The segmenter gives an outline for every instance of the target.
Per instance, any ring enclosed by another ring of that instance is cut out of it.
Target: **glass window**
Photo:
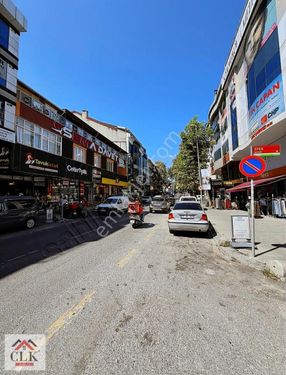
[[[110,159],[107,159],[106,162],[106,167],[107,171],[114,172],[114,161]]]
[[[0,45],[5,48],[8,49],[9,45],[9,27],[7,23],[1,19],[0,20]]]
[[[86,162],[86,150],[78,146],[75,146],[74,144],[74,160],[84,163]]]
[[[202,210],[201,205],[198,203],[194,203],[190,202],[192,203],[176,203],[173,209],[174,210],[198,210],[198,211]]]
[[[219,148],[218,150],[214,152],[214,161],[216,161],[220,159],[221,159],[221,149]]]
[[[61,136],[55,134],[47,130],[40,127],[20,118],[16,118],[16,124],[17,128],[16,129],[17,142],[19,143],[58,155],[61,155],[61,150],[62,150],[61,146],[62,142]]]
[[[94,166],[100,168],[101,168],[101,155],[100,155],[96,153],[94,155]]]

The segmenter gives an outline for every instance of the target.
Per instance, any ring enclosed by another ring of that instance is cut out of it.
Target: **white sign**
[[[211,190],[210,179],[210,171],[207,169],[201,169],[202,186],[202,190],[206,191],[207,190]]]
[[[249,216],[243,215],[236,215],[238,216],[233,215],[232,217],[231,215],[232,225],[232,238],[235,240],[239,239],[242,240],[249,240],[250,238],[250,231]]]
[[[85,169],[74,167],[70,165],[67,165],[67,171],[74,173],[79,173],[81,175],[87,175],[87,170]]]
[[[10,334],[5,336],[5,371],[11,371],[20,372],[21,370],[28,371],[45,371],[46,367],[45,359],[46,345],[46,339],[45,335],[33,334]]]
[[[0,139],[5,141],[15,143],[15,133],[5,129],[1,127],[0,128]]]

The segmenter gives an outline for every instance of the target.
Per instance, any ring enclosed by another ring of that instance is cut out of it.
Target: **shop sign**
[[[60,175],[63,177],[73,180],[92,181],[92,167],[86,164],[81,163],[70,159],[64,158],[62,158],[61,163]]]
[[[0,139],[8,142],[15,143],[15,133],[6,129],[5,129],[1,127],[0,128]]]
[[[49,161],[45,160],[41,160],[40,158],[34,157],[33,153],[32,152],[28,152],[26,155],[25,165],[30,169],[36,170],[38,171],[49,172],[57,174],[58,172],[59,167],[57,163],[53,163]]]
[[[6,146],[2,146],[1,148],[0,146],[0,169],[9,169],[10,163],[10,148]]]
[[[206,191],[211,190],[210,179],[210,171],[207,169],[201,169],[202,188],[203,191]]]
[[[79,174],[81,176],[87,176],[87,171],[86,169],[78,168],[69,164],[66,167],[67,171],[70,172],[77,174]]]
[[[61,135],[68,139],[72,139],[72,131],[69,127],[60,125],[61,124],[54,123],[52,129]]]
[[[252,148],[252,154],[255,155],[264,157],[269,156],[267,157],[274,156],[280,156],[281,150],[281,146],[278,144],[274,145],[270,145],[254,146]]]
[[[242,240],[246,241],[250,239],[250,229],[249,216],[239,215],[233,215],[231,216],[232,224],[232,236],[233,240]]]

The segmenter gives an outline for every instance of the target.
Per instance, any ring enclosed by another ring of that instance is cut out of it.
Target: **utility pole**
[[[202,195],[202,185],[201,170],[200,159],[199,150],[198,135],[198,131],[197,124],[195,125],[196,131],[196,143],[197,153],[198,169],[199,180],[200,188],[200,200],[201,205],[203,204]]]

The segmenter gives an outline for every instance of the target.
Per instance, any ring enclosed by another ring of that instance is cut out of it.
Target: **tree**
[[[198,161],[197,150],[199,151],[199,155],[201,166],[201,168],[205,168],[209,160],[209,155],[211,144],[212,132],[210,127],[206,124],[198,121],[197,117],[193,117],[187,125],[184,130],[180,135],[182,140],[180,145],[179,152],[172,165],[172,172],[175,178],[176,188],[179,192],[184,192],[193,193],[197,192],[199,185],[199,180]]]

